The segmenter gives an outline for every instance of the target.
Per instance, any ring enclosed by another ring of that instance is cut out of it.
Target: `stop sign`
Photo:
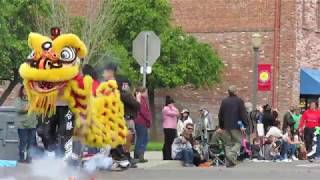
[[[158,36],[152,31],[143,31],[138,34],[138,36],[134,39],[133,44],[133,56],[136,60],[140,66],[144,66],[144,62],[148,65],[146,66],[152,66],[160,55],[160,40]]]

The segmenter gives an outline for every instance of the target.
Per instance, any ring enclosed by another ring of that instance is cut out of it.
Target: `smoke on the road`
[[[34,161],[31,165],[31,170],[32,176],[38,177],[42,177],[43,179],[62,180],[67,179],[71,176],[78,177],[80,176],[80,173],[78,169],[72,168],[69,166],[67,164],[63,159],[45,158],[43,159]]]

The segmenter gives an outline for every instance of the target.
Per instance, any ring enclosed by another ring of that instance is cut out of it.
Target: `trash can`
[[[18,118],[22,118],[18,116],[17,109],[14,107],[0,107],[0,159],[3,160],[17,160],[18,158],[18,148],[19,140],[17,132],[17,123],[20,122]]]

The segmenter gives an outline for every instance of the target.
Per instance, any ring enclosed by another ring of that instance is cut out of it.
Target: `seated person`
[[[262,155],[261,154],[261,146],[260,139],[258,138],[254,138],[253,140],[253,144],[251,145],[252,157],[253,160],[262,160],[264,159]]]
[[[277,161],[280,160],[280,152],[281,142],[275,137],[271,135],[267,138],[266,143],[264,146],[264,159],[267,160]]]
[[[291,131],[290,129],[290,127],[288,127],[286,131],[288,131],[284,134],[283,139],[283,147],[284,159],[288,158],[288,157],[292,159],[293,160],[298,160],[298,158],[296,156],[297,150],[297,146],[298,146],[302,143],[299,139],[298,135],[297,134],[293,134],[291,133],[295,131]]]
[[[172,145],[172,158],[175,160],[179,160],[183,161],[183,165],[186,167],[194,167],[193,162],[194,157],[193,142],[192,134],[193,132],[193,124],[189,123],[186,126],[186,127],[179,137],[177,137],[174,141]]]
[[[271,126],[269,130],[266,135],[267,139],[268,138],[271,136],[276,137],[274,138],[278,138],[278,139],[283,137],[283,134],[280,128],[281,126],[281,125],[280,121],[275,121],[274,126]]]

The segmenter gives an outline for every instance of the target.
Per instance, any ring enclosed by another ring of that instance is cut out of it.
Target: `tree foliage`
[[[0,55],[1,59],[0,68],[0,79],[13,80],[14,76],[14,71],[16,71],[20,65],[25,59],[30,52],[30,50],[27,44],[27,38],[29,33],[36,30],[35,17],[33,12],[37,10],[38,14],[44,15],[49,12],[48,4],[45,3],[45,1],[37,0],[14,0],[8,1],[4,0],[0,0]]]
[[[27,39],[29,32],[36,31],[36,17],[34,12],[37,12],[39,16],[45,17],[45,15],[49,13],[50,9],[46,1],[38,0],[9,0],[11,1],[4,0],[0,0],[0,80],[9,82],[9,86],[2,95],[0,99],[0,105],[1,105],[17,83],[19,82],[19,78],[18,69],[21,63],[24,62],[28,54],[31,52],[27,44]]]
[[[84,17],[77,17],[71,16],[61,3],[56,0],[0,0],[0,80],[8,80],[13,87],[18,81],[18,68],[30,51],[27,45],[27,37],[30,31],[37,31],[48,35],[51,27],[56,26],[61,27],[63,33],[74,33],[80,36],[85,42],[89,50],[89,55],[86,62],[91,64],[100,69],[108,62],[113,61],[117,62],[120,66],[120,72],[124,75],[128,76],[133,83],[140,81],[139,66],[132,57],[132,42],[139,32],[146,30],[151,30],[161,37],[161,56],[154,65],[152,74],[148,76],[148,84],[151,89],[162,87],[174,87],[187,84],[192,84],[198,86],[207,84],[209,85],[219,80],[219,74],[222,64],[216,53],[206,44],[198,42],[195,38],[187,34],[180,29],[171,25],[171,9],[168,0],[138,0],[132,1],[102,0],[98,6],[93,7],[93,0],[88,0],[84,6],[87,7]],[[2,96],[0,100],[1,104],[4,97]]]
[[[192,84],[196,86],[206,85],[210,85],[214,82],[217,82],[219,79],[219,74],[221,67],[221,62],[216,54],[209,45],[203,43],[199,43],[193,36],[188,35],[178,28],[168,28],[160,34],[160,38],[162,43],[161,50],[161,55],[157,62],[153,67],[153,74],[151,74],[149,78],[149,82],[154,88],[159,87],[172,87],[179,86],[187,84]]]
[[[187,84],[192,84],[196,86],[206,85],[210,85],[219,80],[219,73],[222,67],[222,64],[218,56],[209,45],[199,42],[193,37],[185,33],[179,28],[170,25],[171,10],[169,2],[166,0],[147,0],[125,1],[120,1],[112,0],[112,7],[114,19],[113,32],[115,37],[126,49],[130,56],[128,60],[136,75],[131,77],[138,77],[139,70],[139,66],[132,57],[132,42],[139,32],[146,30],[153,30],[156,34],[160,36],[161,42],[161,55],[153,67],[153,73],[148,76],[148,82],[149,88],[153,89],[161,87],[174,87]],[[133,81],[138,81],[138,79],[133,79]]]

